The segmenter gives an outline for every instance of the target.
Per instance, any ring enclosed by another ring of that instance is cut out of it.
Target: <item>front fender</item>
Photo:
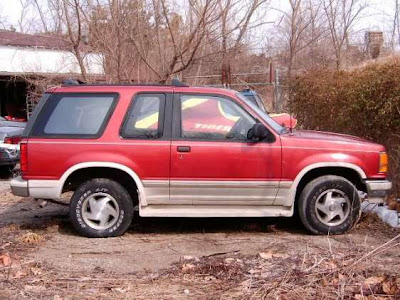
[[[350,154],[344,153],[321,153],[304,157],[301,161],[297,164],[294,178],[295,178],[294,183],[302,173],[303,174],[307,173],[308,171],[316,168],[327,167],[344,167],[355,170],[363,179],[367,178],[365,170],[366,166],[364,162],[359,158]]]
[[[275,205],[291,206],[293,207],[295,200],[297,189],[300,182],[303,177],[309,172],[316,169],[330,167],[337,167],[350,169],[356,171],[362,179],[366,179],[366,175],[363,169],[359,166],[353,163],[340,161],[321,161],[323,162],[314,163],[304,166],[298,173],[292,182],[290,181],[281,181],[280,188],[277,197]]]

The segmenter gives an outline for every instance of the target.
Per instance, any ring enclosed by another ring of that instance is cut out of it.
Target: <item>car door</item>
[[[259,142],[247,140],[247,132],[259,119],[247,111],[236,101],[230,98],[223,96],[195,94],[179,94],[174,97],[172,141],[171,146],[171,163],[170,196],[171,201],[184,204],[209,205],[270,205],[274,202],[279,186],[279,180],[281,173],[281,150],[280,139],[271,132],[270,139]]]
[[[143,92],[134,96],[134,98],[123,123],[120,134],[122,139],[124,140],[123,147],[119,147],[113,150],[117,153],[123,151],[123,157],[129,157],[133,164],[132,168],[138,175],[142,182],[146,198],[141,201],[141,205],[162,204],[170,204],[169,191],[170,159],[172,100],[172,93]]]

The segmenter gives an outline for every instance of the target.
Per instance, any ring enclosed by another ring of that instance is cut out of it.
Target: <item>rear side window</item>
[[[115,106],[117,97],[117,94],[54,94],[44,107],[38,118],[33,130],[33,136],[48,137],[83,137],[92,138],[101,136]]]
[[[133,101],[133,102],[123,125],[121,132],[121,136],[125,138],[142,139],[152,139],[159,138],[162,136],[164,108],[166,96],[163,94],[138,94]]]

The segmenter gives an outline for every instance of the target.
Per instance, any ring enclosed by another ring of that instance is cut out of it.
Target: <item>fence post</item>
[[[279,69],[275,69],[274,91],[274,95],[273,100],[274,98],[273,104],[273,108],[274,112],[281,112],[282,108],[281,98],[280,81],[279,83],[280,77],[279,79],[280,74]]]

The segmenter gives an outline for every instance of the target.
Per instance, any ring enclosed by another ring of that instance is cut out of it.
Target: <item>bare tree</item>
[[[398,46],[400,45],[400,0],[394,0],[394,10],[393,23],[391,33],[391,46],[393,50]]]
[[[308,17],[310,21],[310,25],[307,31],[306,42],[302,46],[300,50],[307,49],[308,47],[308,53],[306,54],[310,60],[305,63],[309,63],[309,67],[312,69],[318,65],[317,61],[326,60],[328,51],[325,50],[322,42],[326,39],[328,31],[326,27],[327,23],[326,19],[323,14],[322,3],[319,1],[308,0],[306,6],[306,10]],[[325,55],[320,55],[323,53]]]
[[[5,17],[3,15],[2,8],[0,5],[0,28],[5,29],[7,25],[7,23]]]
[[[38,11],[37,18],[44,32],[56,32],[67,40],[80,66],[83,78],[87,81],[87,74],[85,62],[85,55],[87,48],[102,54],[107,80],[111,82],[143,82],[154,81],[165,82],[172,77],[208,71],[214,72],[223,69],[227,75],[232,65],[234,69],[239,58],[250,57],[252,53],[251,45],[254,44],[251,34],[267,22],[265,15],[269,4],[269,0],[132,0],[47,0],[47,7],[40,6],[41,0],[29,0]],[[283,22],[285,30],[283,37],[287,44],[289,72],[295,67],[297,55],[321,37],[323,30],[321,18],[322,5],[312,0],[289,0],[291,10],[284,13]]]
[[[86,67],[84,61],[85,54],[82,50],[83,42],[83,23],[81,11],[82,11],[82,3],[78,0],[62,0],[62,8],[64,18],[63,20],[66,27],[68,35],[68,39],[71,45],[73,54],[74,54],[78,62],[81,72],[82,76],[85,81],[88,79],[87,74]]]
[[[31,0],[33,5],[35,6],[36,10],[37,11],[39,15],[39,19],[41,23],[42,28],[43,26],[43,31],[47,33],[48,31],[49,33],[48,21],[46,20],[44,11],[41,8],[41,6],[38,0]]]
[[[172,10],[170,8],[165,0],[153,0],[151,5],[148,8],[148,13],[154,20],[155,24],[160,24],[151,30],[145,30],[146,23],[138,23],[138,28],[137,32],[130,32],[129,39],[141,60],[156,77],[159,82],[163,83],[167,81],[170,77],[183,71],[190,67],[198,58],[198,54],[207,34],[207,30],[217,21],[213,13],[217,4],[217,0],[193,0],[189,1],[191,8],[188,14],[185,18]]]
[[[331,40],[332,46],[333,46],[337,69],[341,69],[343,63],[344,53],[349,44],[349,38],[353,28],[359,19],[362,12],[367,6],[366,2],[363,0],[324,0],[323,5],[324,11],[327,18]]]
[[[290,81],[298,60],[299,53],[306,50],[309,50],[306,55],[313,63],[314,59],[315,43],[326,35],[325,21],[322,15],[322,8],[320,2],[316,2],[311,0],[289,0],[289,11],[282,11],[283,16],[278,27],[278,34],[279,38],[283,44],[285,51],[286,63],[288,70],[287,74]]]
[[[269,0],[252,0],[248,1],[236,0],[221,0],[218,4],[219,11],[217,11],[220,24],[220,37],[221,42],[222,64],[222,84],[230,84],[231,61],[235,59],[235,55],[240,51],[243,45],[243,42],[250,30],[259,27],[264,24],[271,23],[266,20],[253,19],[256,13],[262,6],[266,11]]]
[[[103,65],[109,82],[132,82],[141,80],[146,81],[150,80],[142,61],[131,40],[131,36],[153,38],[151,25],[147,14],[146,7],[142,1],[134,0],[109,0],[106,2],[97,0],[92,3],[88,12],[83,12],[85,20],[89,27],[90,37],[90,44],[96,51],[101,52],[104,57]],[[136,42],[143,45],[145,55],[149,55],[149,47],[138,41]],[[138,34],[139,30],[143,31],[141,35]]]
[[[292,71],[295,55],[301,50],[299,46],[302,38],[307,28],[310,26],[311,22],[305,19],[304,12],[301,5],[303,0],[289,0],[290,6],[290,12],[286,16],[289,22],[288,41],[289,58],[288,59],[288,76],[290,80]]]
[[[84,28],[85,24],[82,16],[82,12],[87,5],[87,0],[46,0],[45,5],[37,0],[19,0],[29,2],[34,8],[39,17],[39,26],[37,30],[42,33],[51,34],[56,34],[70,45],[70,50],[77,60],[81,73],[83,79],[88,81],[88,77],[85,62],[85,39]]]
[[[17,19],[18,26],[18,30],[21,32],[27,32],[30,30],[33,20],[27,17],[30,10],[31,4],[29,0],[19,0],[19,2],[21,6],[21,8],[18,20]]]
[[[173,8],[176,3],[172,1],[160,0],[151,0],[146,8],[147,16],[154,20],[154,26],[149,26],[147,21],[138,22],[135,30],[128,31],[130,34],[129,39],[141,61],[159,82],[164,82],[173,76],[188,70],[196,63],[202,61],[205,57],[216,56],[221,52],[224,56],[221,62],[229,64],[229,54],[240,47],[248,32],[260,23],[255,24],[252,18],[261,5],[268,2],[267,0],[248,0],[244,1],[234,0],[191,0],[179,2],[185,10],[185,15]]]

